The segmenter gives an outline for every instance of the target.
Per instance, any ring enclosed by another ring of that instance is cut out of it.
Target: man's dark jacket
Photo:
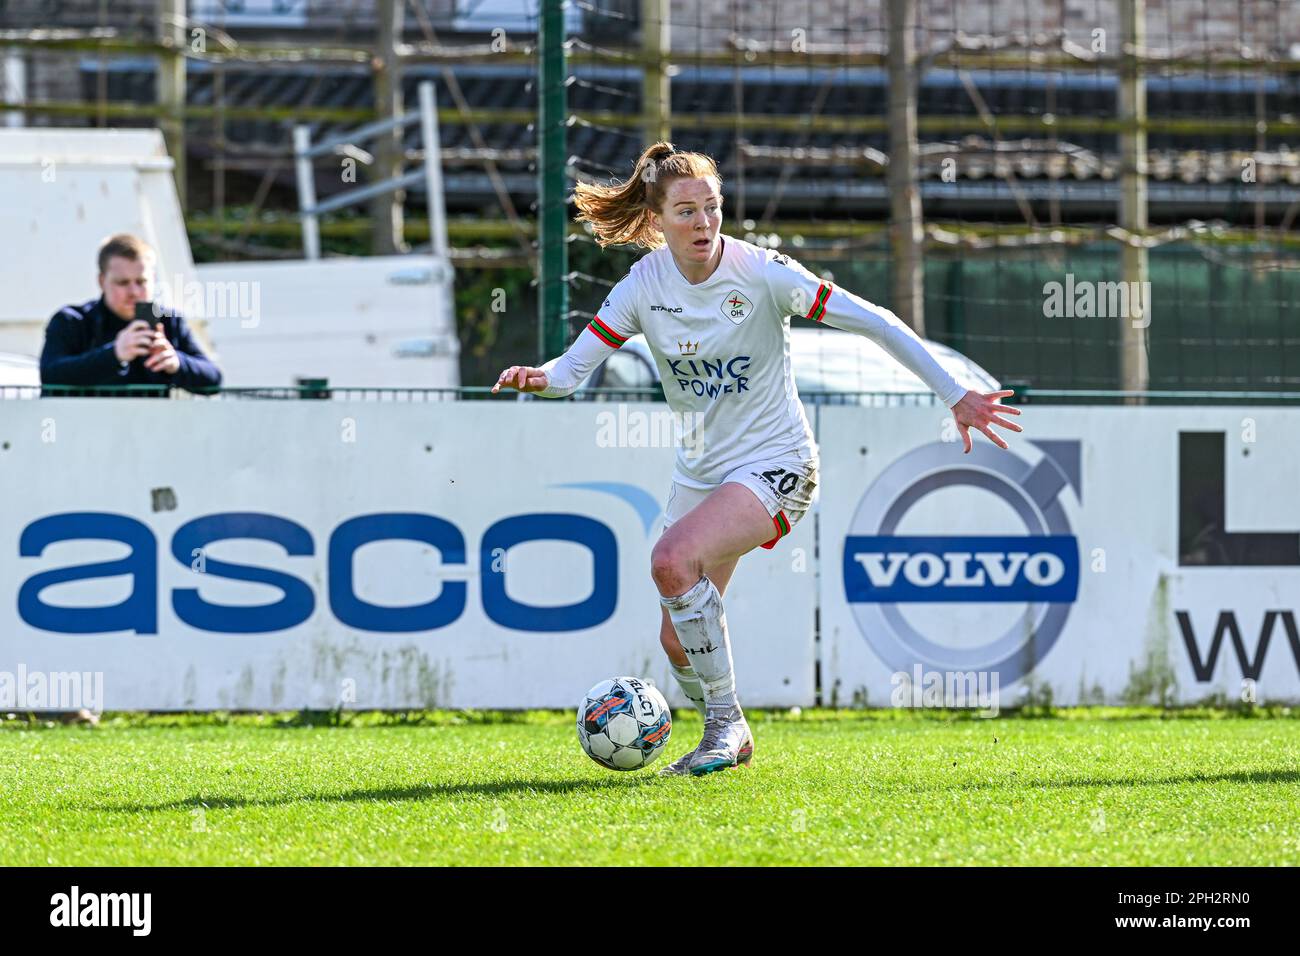
[[[102,297],[79,305],[64,307],[48,323],[40,364],[41,381],[45,385],[173,385],[194,391],[220,386],[221,372],[199,347],[182,315],[171,311],[165,311],[150,323],[162,323],[165,335],[177,354],[181,365],[174,375],[146,370],[147,355],[136,358],[124,366],[115,355],[115,337],[127,324],[108,310]]]

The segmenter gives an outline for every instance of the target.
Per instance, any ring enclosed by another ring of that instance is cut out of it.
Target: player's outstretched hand
[[[1020,426],[1001,417],[1000,413],[1019,416],[1019,409],[997,403],[997,400],[1014,394],[1013,390],[1004,390],[983,394],[973,391],[968,391],[959,402],[951,408],[964,444],[964,453],[969,453],[972,449],[971,427],[975,428],[982,432],[996,445],[1003,449],[1008,449],[1007,441],[990,429],[992,424],[1017,433],[1023,431]]]
[[[539,392],[545,389],[549,383],[548,375],[540,368],[521,366],[513,366],[503,371],[498,381],[492,388],[492,394],[498,393],[502,387],[513,388],[522,392]]]

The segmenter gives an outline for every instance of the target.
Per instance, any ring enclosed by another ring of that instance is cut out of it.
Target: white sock
[[[680,643],[690,658],[691,666],[700,679],[708,707],[737,707],[734,674],[728,633],[721,597],[713,583],[705,575],[688,591],[676,597],[661,597],[661,603],[668,611]]]
[[[689,663],[684,668],[670,663],[672,672],[683,693],[699,712],[702,716],[706,716],[706,707],[704,690],[699,677]]]

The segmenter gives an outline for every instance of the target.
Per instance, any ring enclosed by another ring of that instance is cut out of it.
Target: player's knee
[[[675,596],[687,590],[698,580],[699,574],[691,576],[692,568],[695,562],[670,540],[660,539],[652,551],[651,558],[651,576],[662,595]]]

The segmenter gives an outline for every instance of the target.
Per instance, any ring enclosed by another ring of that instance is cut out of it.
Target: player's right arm
[[[995,425],[1013,432],[1021,432],[1023,428],[998,414],[1019,415],[1018,409],[1000,404],[998,400],[1014,394],[1009,390],[981,394],[962,385],[932,356],[919,336],[893,313],[820,279],[788,256],[769,251],[765,264],[764,276],[775,303],[782,314],[798,314],[812,302],[803,317],[865,336],[876,342],[897,361],[923,381],[952,411],[967,454],[973,449],[969,429],[975,427],[998,446],[1005,449],[1009,446],[990,426]]]
[[[560,398],[571,394],[611,355],[626,342],[627,338],[641,331],[633,303],[632,281],[630,276],[620,281],[611,291],[602,308],[565,353],[539,367],[513,366],[503,371],[492,391],[496,393],[503,387],[536,394],[544,398]]]

